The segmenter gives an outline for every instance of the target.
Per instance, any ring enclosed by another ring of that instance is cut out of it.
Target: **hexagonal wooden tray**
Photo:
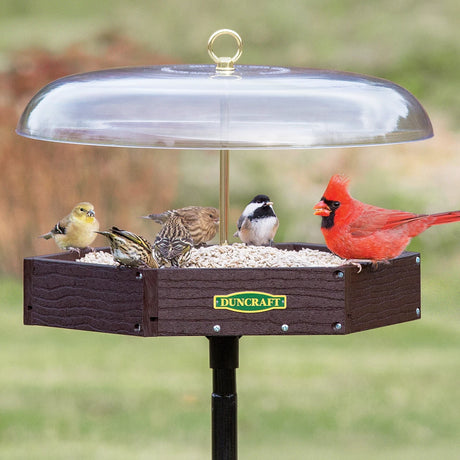
[[[345,334],[417,319],[420,315],[420,254],[406,252],[386,265],[374,269],[369,265],[364,266],[360,274],[354,266],[306,268],[242,268],[208,269],[195,268],[135,269],[75,262],[76,253],[61,253],[24,259],[24,324],[38,325],[119,334],[146,336],[205,336]],[[214,297],[247,291],[285,296],[285,308],[251,313],[215,308]],[[305,247],[327,251],[324,245],[297,243],[276,244],[279,249],[299,250]]]

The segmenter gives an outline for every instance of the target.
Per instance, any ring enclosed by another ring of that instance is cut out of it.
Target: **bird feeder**
[[[242,40],[236,32],[225,29],[212,34],[208,43],[208,52],[217,65],[172,65],[111,69],[68,76],[47,85],[32,98],[18,123],[17,132],[23,136],[47,141],[112,146],[156,148],[165,149],[195,149],[220,151],[220,244],[227,243],[229,188],[229,156],[232,149],[301,149],[371,145],[406,142],[430,138],[433,134],[429,118],[417,99],[403,88],[389,81],[353,73],[279,66],[235,65],[242,52]],[[299,268],[159,269],[126,269],[75,262],[76,254],[66,253],[27,258],[24,262],[24,324],[37,325],[141,336],[204,336],[210,339],[210,363],[213,373],[212,418],[212,450],[214,459],[236,459],[237,451],[235,370],[238,366],[238,338],[244,335],[306,335],[319,334],[342,335],[420,318],[420,254],[406,252],[377,271],[366,265],[359,274],[354,266]],[[213,44],[221,35],[229,35],[237,41],[234,57],[217,57]],[[280,243],[276,247],[295,251],[305,247],[326,251],[326,246],[304,243]]]

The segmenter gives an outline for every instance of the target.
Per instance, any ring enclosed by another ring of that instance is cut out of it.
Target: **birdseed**
[[[187,268],[261,268],[284,267],[316,267],[320,266],[325,267],[338,266],[344,263],[342,259],[330,253],[306,248],[297,251],[280,249],[274,247],[264,246],[248,246],[242,243],[235,243],[231,245],[216,245],[198,248],[192,248],[191,253],[191,258]]]
[[[116,261],[115,261],[111,253],[103,251],[93,251],[88,253],[81,258],[76,260],[76,262],[90,263],[95,264],[111,265],[116,266],[121,265]]]
[[[265,246],[248,246],[242,243],[236,243],[229,245],[214,245],[191,249],[191,256],[189,262],[185,268],[263,268],[286,267],[331,267],[343,265],[346,261],[330,253],[306,248],[297,251],[281,249]],[[119,265],[110,253],[99,251],[86,254],[83,258],[76,260],[78,262],[115,265]]]

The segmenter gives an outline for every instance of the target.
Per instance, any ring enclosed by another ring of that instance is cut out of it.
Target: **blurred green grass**
[[[311,206],[319,199],[330,174],[343,171],[352,177],[352,194],[358,199],[382,206],[424,212],[459,208],[458,122],[460,118],[458,0],[443,0],[439,2],[388,0],[379,3],[336,0],[282,3],[272,0],[261,3],[169,0],[165,2],[107,0],[71,2],[19,0],[3,0],[0,4],[0,64],[7,69],[9,53],[28,47],[41,47],[58,52],[78,41],[97,51],[99,36],[113,32],[124,34],[158,52],[191,63],[210,62],[206,52],[207,39],[217,28],[228,27],[237,30],[246,42],[241,63],[324,67],[372,74],[395,81],[413,92],[433,116],[436,139],[406,146],[302,152],[264,152],[263,161],[257,152],[231,152],[231,215],[234,222],[246,202],[259,191],[270,194],[282,224],[275,240],[322,242],[318,219],[311,215]],[[431,230],[413,241],[409,249],[422,252],[422,320],[344,337],[242,337],[240,346],[241,358],[238,373],[240,458],[269,459],[409,459],[457,458],[459,449],[460,311],[460,243],[457,224]],[[205,338],[176,338],[144,339],[22,326],[21,282],[7,278],[0,281],[0,459],[201,459],[210,457],[210,408],[211,372],[208,367],[208,344]],[[217,205],[218,155],[207,152],[185,152],[180,158],[181,178],[175,205],[196,204]]]
[[[292,459],[304,458],[327,459],[412,459],[455,458],[460,447],[458,405],[460,401],[460,361],[458,357],[460,326],[458,308],[454,299],[439,299],[443,303],[437,309],[423,308],[422,320],[342,337],[243,337],[240,342],[240,368],[237,372],[239,405],[239,448],[241,458]],[[210,457],[210,408],[211,372],[208,366],[208,346],[206,338],[162,338],[146,339],[35,327],[23,327],[19,281],[3,280],[0,284],[2,312],[0,326],[0,412],[0,457],[6,459],[120,459],[124,458],[201,459]],[[459,272],[445,282],[456,282]]]

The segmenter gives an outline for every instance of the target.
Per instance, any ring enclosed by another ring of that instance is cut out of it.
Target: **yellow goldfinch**
[[[216,235],[219,225],[219,210],[213,207],[189,206],[183,208],[166,211],[160,214],[150,214],[143,217],[164,225],[169,217],[174,214],[180,217],[184,226],[189,232],[195,247],[204,245]]]
[[[112,255],[116,261],[123,265],[134,267],[143,267],[158,268],[158,264],[154,258],[152,245],[144,238],[131,232],[117,228],[114,225],[109,231],[98,231],[96,232],[108,238],[111,248]]]
[[[53,238],[57,246],[63,250],[76,250],[78,253],[80,249],[90,246],[96,237],[95,231],[99,230],[99,223],[95,217],[94,207],[91,203],[85,202],[81,202],[74,207],[70,214],[59,221],[50,232],[40,236],[41,238],[48,239]]]
[[[172,213],[167,219],[163,227],[158,234],[153,244],[155,256],[161,266],[166,265],[170,265],[173,267],[180,267],[186,265],[190,259],[190,251],[193,241],[188,230],[184,225],[182,220],[177,214]]]

